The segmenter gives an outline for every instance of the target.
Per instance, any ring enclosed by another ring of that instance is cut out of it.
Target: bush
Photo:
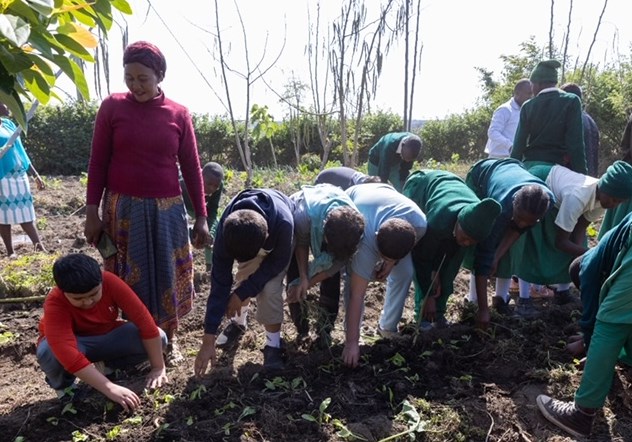
[[[29,124],[28,135],[21,137],[35,168],[42,174],[51,175],[79,175],[87,170],[91,147],[94,123],[98,107],[96,103],[73,102],[69,104],[40,107]]]

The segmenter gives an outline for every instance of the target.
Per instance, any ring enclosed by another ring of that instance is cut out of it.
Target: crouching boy
[[[78,378],[123,407],[126,412],[140,407],[140,399],[136,393],[109,380],[95,365],[121,369],[148,360],[151,368],[146,381],[147,388],[157,388],[168,382],[162,351],[167,342],[166,334],[157,327],[151,315],[142,302],[127,284],[114,274],[102,270],[96,260],[84,254],[72,254],[59,258],[53,265],[53,275],[56,285],[48,295],[44,305],[44,313],[39,325],[40,334],[36,354],[38,362],[45,374],[47,383],[55,390],[60,398],[69,393]],[[125,321],[118,316],[121,310],[129,320]]]

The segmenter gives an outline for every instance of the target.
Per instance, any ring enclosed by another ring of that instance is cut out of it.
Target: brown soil
[[[284,371],[271,376],[262,372],[263,329],[253,321],[236,351],[221,352],[218,366],[201,381],[192,377],[194,357],[202,335],[202,324],[209,287],[201,254],[196,254],[198,298],[193,312],[183,320],[179,338],[186,356],[185,364],[168,370],[170,384],[156,393],[143,396],[143,408],[131,417],[93,390],[81,387],[82,398],[75,406],[76,414],[64,410],[46,383],[34,357],[37,326],[43,303],[0,305],[2,330],[14,333],[14,339],[0,346],[0,439],[8,441],[116,440],[123,441],[172,440],[199,441],[324,441],[345,440],[345,430],[372,442],[406,431],[411,425],[401,412],[404,399],[415,407],[423,424],[415,435],[417,441],[560,441],[573,440],[545,422],[536,409],[535,396],[545,392],[570,400],[582,374],[564,348],[567,338],[575,333],[580,304],[558,307],[545,300],[536,300],[543,317],[529,322],[494,316],[492,326],[485,334],[474,329],[474,311],[461,303],[467,286],[465,273],[459,276],[449,309],[454,326],[415,336],[410,299],[405,313],[403,338],[396,343],[377,339],[374,331],[385,291],[382,284],[371,284],[366,303],[361,366],[353,371],[341,366],[342,320],[337,323],[334,346],[329,350],[311,349],[311,340],[295,343],[296,332],[289,322],[282,327],[287,344],[288,365]],[[47,222],[41,232],[49,253],[61,254],[79,250],[97,257],[95,250],[86,245],[82,235],[84,218],[81,209],[85,191],[77,178],[62,178],[60,187],[36,193],[38,216]],[[631,393],[632,370],[618,366],[614,384],[603,413],[598,414],[592,441],[632,441]],[[119,382],[142,394],[143,376],[126,373]],[[18,254],[31,253],[29,246],[20,246]],[[319,415],[319,407],[330,397],[330,404]],[[390,440],[413,440],[408,435]]]

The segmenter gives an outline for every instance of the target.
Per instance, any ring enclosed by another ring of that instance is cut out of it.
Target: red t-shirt
[[[75,307],[68,301],[61,289],[54,287],[48,295],[44,304],[44,314],[39,323],[40,341],[45,337],[56,358],[68,372],[74,373],[86,367],[91,362],[78,350],[76,336],[95,336],[107,334],[126,322],[118,316],[121,311],[139,328],[141,339],[151,339],[159,336],[159,331],[151,315],[143,303],[129,286],[117,276],[104,270],[103,277],[102,297],[98,303],[89,309],[83,309]]]

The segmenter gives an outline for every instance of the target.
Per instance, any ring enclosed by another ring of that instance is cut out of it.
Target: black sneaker
[[[533,302],[531,298],[518,298],[517,305],[515,310],[515,314],[520,317],[528,320],[537,318],[540,314],[538,310],[534,307]]]
[[[553,302],[558,305],[563,305],[575,302],[576,301],[576,297],[570,293],[570,290],[564,290],[560,291],[556,290],[554,292]]]
[[[501,315],[506,316],[512,316],[513,314],[512,310],[509,306],[509,301],[505,301],[502,297],[498,296],[492,296],[492,307],[495,311]]]
[[[590,435],[595,414],[594,411],[592,414],[579,409],[574,402],[565,402],[557,400],[545,395],[539,395],[536,400],[538,408],[545,418],[558,427],[576,437],[586,437]]]
[[[283,359],[284,359],[283,350],[282,348],[273,347],[269,346],[265,346],[263,350],[264,362],[263,364],[264,370],[269,371],[283,370],[285,365]]]
[[[246,330],[245,326],[240,325],[233,321],[231,321],[220,334],[216,337],[216,348],[228,348],[238,343],[241,338],[244,334]]]

